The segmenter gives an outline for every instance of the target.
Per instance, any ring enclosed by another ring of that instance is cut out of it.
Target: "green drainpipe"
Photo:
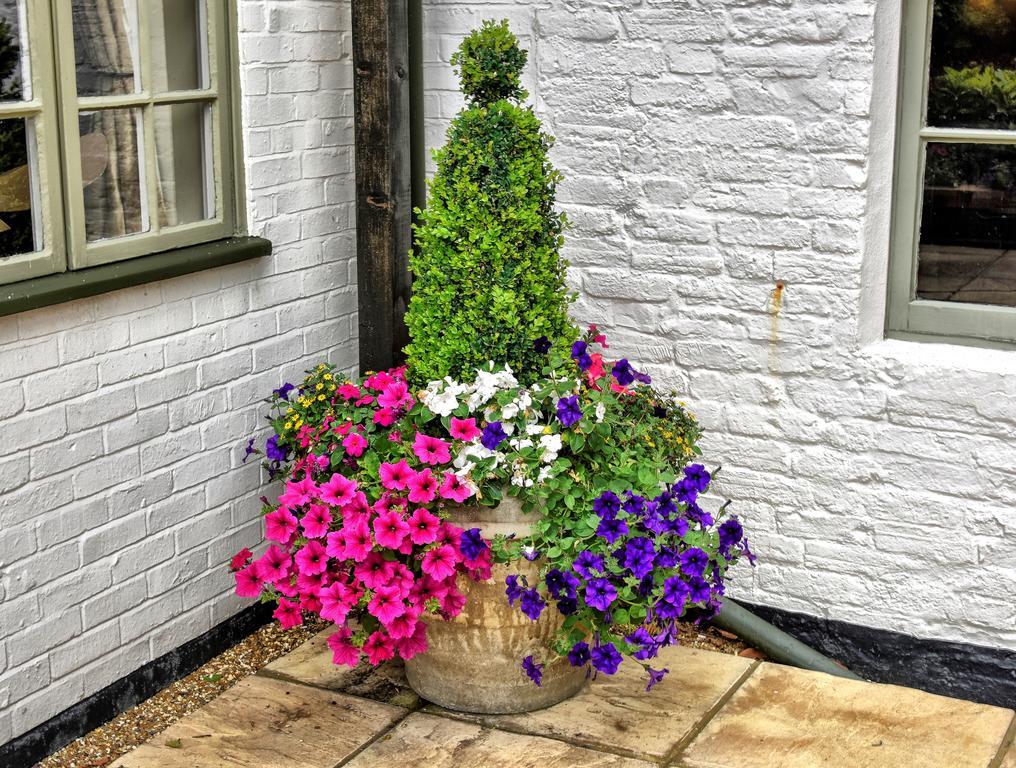
[[[749,644],[764,653],[773,661],[849,679],[862,680],[859,676],[851,672],[834,661],[762,619],[729,598],[725,598],[720,613],[710,621],[719,628],[735,634]]]
[[[411,203],[414,209],[424,207],[426,200],[426,185],[425,181],[426,163],[424,105],[423,58],[423,19],[422,0],[407,0],[409,89],[410,133],[410,149]],[[417,220],[414,214],[413,221]]]

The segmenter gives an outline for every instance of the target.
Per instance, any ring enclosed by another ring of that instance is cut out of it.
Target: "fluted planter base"
[[[540,688],[533,684],[521,668],[522,659],[532,653],[538,661],[547,655],[546,648],[561,625],[564,617],[551,604],[534,623],[517,608],[509,605],[505,596],[505,577],[511,573],[524,574],[532,584],[538,577],[540,565],[523,560],[510,566],[495,564],[491,580],[477,583],[460,576],[459,585],[467,599],[463,613],[449,621],[428,619],[428,650],[405,663],[408,684],[423,698],[448,709],[485,714],[502,714],[524,712],[551,706],[577,693],[586,682],[585,670],[571,667],[566,658],[558,657],[545,664]],[[521,535],[528,533],[532,519],[524,515],[516,499],[508,497],[496,508],[473,507],[456,510],[450,520],[465,529],[479,527],[487,538],[499,533],[514,532]]]

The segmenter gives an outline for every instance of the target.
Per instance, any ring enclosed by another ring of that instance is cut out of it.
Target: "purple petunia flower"
[[[711,475],[702,464],[691,464],[684,468],[685,479],[689,481],[696,490],[703,493],[707,488],[711,480]]]
[[[560,599],[562,595],[566,598],[574,598],[580,581],[573,574],[564,572],[558,569],[554,568],[548,571],[545,577],[545,582],[548,590],[555,599]]]
[[[571,357],[575,359],[582,355],[587,353],[588,346],[586,342],[579,340],[573,343],[571,351]]]
[[[589,662],[591,657],[589,645],[586,642],[580,641],[575,643],[567,655],[570,664],[574,667],[578,667],[583,666]]]
[[[592,359],[587,350],[587,343],[581,340],[576,342],[572,345],[571,356],[575,361],[580,370],[585,371],[589,369],[592,365]]]
[[[496,449],[508,436],[505,432],[500,421],[495,421],[487,424],[484,428],[481,437],[481,442],[484,447],[492,451]]]
[[[627,643],[639,646],[639,650],[636,651],[631,655],[638,660],[645,660],[657,657],[659,646],[655,639],[643,625],[634,632],[624,637]]]
[[[687,504],[685,515],[690,521],[699,524],[702,528],[707,528],[713,524],[714,520],[711,514],[701,509],[697,504],[693,501]]]
[[[578,610],[578,606],[577,599],[573,597],[567,597],[558,600],[557,607],[560,613],[565,616],[573,614]]]
[[[537,620],[546,606],[545,602],[539,594],[537,590],[534,588],[524,591],[521,596],[520,607],[523,613],[529,617],[533,621]]]
[[[619,497],[611,491],[604,491],[598,498],[593,501],[593,509],[596,514],[602,518],[614,518],[621,509],[621,503]]]
[[[581,551],[571,566],[581,577],[587,579],[591,578],[593,572],[600,573],[604,573],[604,560],[601,555],[597,555],[587,550]]]
[[[587,584],[585,594],[585,602],[589,606],[602,611],[607,611],[612,603],[617,599],[617,591],[613,584],[606,578],[597,578],[590,580]]]
[[[535,340],[534,345],[535,351],[541,354],[545,354],[548,353],[552,345],[549,339],[544,335]]]
[[[687,520],[681,517],[680,517],[669,520],[668,527],[669,532],[682,538],[688,531],[690,526]]]
[[[519,599],[522,595],[524,590],[519,584],[519,576],[513,574],[506,577],[506,589],[505,591],[509,601],[510,605],[514,605],[515,601]]]
[[[284,462],[288,454],[288,449],[278,446],[278,435],[272,435],[266,442],[265,452],[266,456],[270,461],[279,462]]]
[[[720,525],[718,529],[719,539],[719,544],[721,551],[727,552],[730,548],[738,543],[743,538],[743,528],[736,517],[731,517]]]
[[[618,384],[623,387],[629,385],[635,381],[635,372],[627,359],[623,358],[615,363],[612,369],[612,376],[616,379]]]
[[[681,553],[680,558],[681,568],[682,572],[690,576],[701,576],[704,572],[709,563],[709,556],[701,549],[696,547],[692,547]]]
[[[623,565],[631,571],[635,577],[641,579],[652,571],[655,561],[655,548],[651,539],[644,537],[636,537],[628,542],[625,547]]]
[[[573,394],[573,396],[562,398],[557,402],[557,416],[563,426],[567,428],[572,426],[582,418],[582,413],[578,396]]]
[[[657,555],[656,564],[658,567],[668,569],[676,567],[679,561],[678,553],[674,548],[668,547],[663,547]]]
[[[250,456],[256,452],[254,446],[255,438],[250,438],[246,444],[244,456],[242,460],[244,464]]]
[[[536,663],[532,655],[528,655],[522,662],[522,667],[526,674],[538,687],[541,686],[542,680],[543,664]]]
[[[482,555],[487,549],[487,543],[483,538],[479,528],[472,528],[463,532],[461,538],[460,549],[467,559],[474,560]]]
[[[654,606],[654,610],[657,617],[661,619],[677,619],[681,617],[683,613],[683,606],[678,606],[664,599],[658,601]]]
[[[616,672],[622,660],[621,655],[613,644],[608,642],[592,649],[591,654],[591,659],[593,667],[604,674],[611,675]]]
[[[623,505],[624,510],[630,515],[640,517],[646,513],[646,501],[644,497],[628,492],[628,498]]]
[[[627,525],[623,520],[617,519],[604,519],[600,521],[595,533],[606,540],[608,544],[612,544],[622,536],[628,534],[629,530]]]
[[[688,585],[678,576],[668,577],[664,582],[664,589],[663,596],[664,600],[676,606],[682,608],[690,592]]]
[[[748,543],[748,539],[744,538],[741,543],[741,550],[744,555],[748,558],[750,565],[754,566],[757,560],[757,558],[753,552],[749,548]]]
[[[667,492],[663,492],[653,500],[657,503],[657,510],[663,517],[669,517],[677,513],[677,505],[675,504],[673,495]]]
[[[288,383],[284,383],[282,387],[273,390],[273,394],[277,395],[281,399],[288,401],[288,397],[290,392],[295,389],[294,385]]]
[[[646,688],[646,692],[650,692],[653,687],[664,679],[665,675],[670,671],[667,667],[659,670],[655,670],[648,666],[647,671],[649,676]]]
[[[709,600],[711,594],[710,585],[703,579],[699,577],[693,577],[688,581],[689,593],[689,600],[694,603],[703,603]]]

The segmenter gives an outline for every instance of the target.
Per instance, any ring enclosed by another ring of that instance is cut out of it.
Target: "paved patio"
[[[420,700],[407,686],[399,666],[352,670],[331,666],[324,635],[319,635],[113,764],[120,768],[209,768],[227,765],[290,768],[388,768],[395,766],[438,768],[647,768],[658,764],[678,768],[869,768],[907,766],[930,768],[1016,768],[1016,722],[1013,711],[928,694],[912,689],[851,681],[719,653],[683,648],[666,649],[655,666],[667,666],[672,672],[651,694],[644,694],[641,670],[627,663],[614,678],[600,677],[572,700],[542,711],[513,716],[471,716],[450,712]]]

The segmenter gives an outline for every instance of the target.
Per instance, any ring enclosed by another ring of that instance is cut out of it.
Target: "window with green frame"
[[[1016,3],[1011,0],[904,0],[899,113],[896,153],[892,259],[889,285],[888,328],[889,332],[1016,343]]]
[[[0,285],[72,270],[80,270],[230,237],[237,227],[231,112],[229,4],[220,0],[0,0]]]

